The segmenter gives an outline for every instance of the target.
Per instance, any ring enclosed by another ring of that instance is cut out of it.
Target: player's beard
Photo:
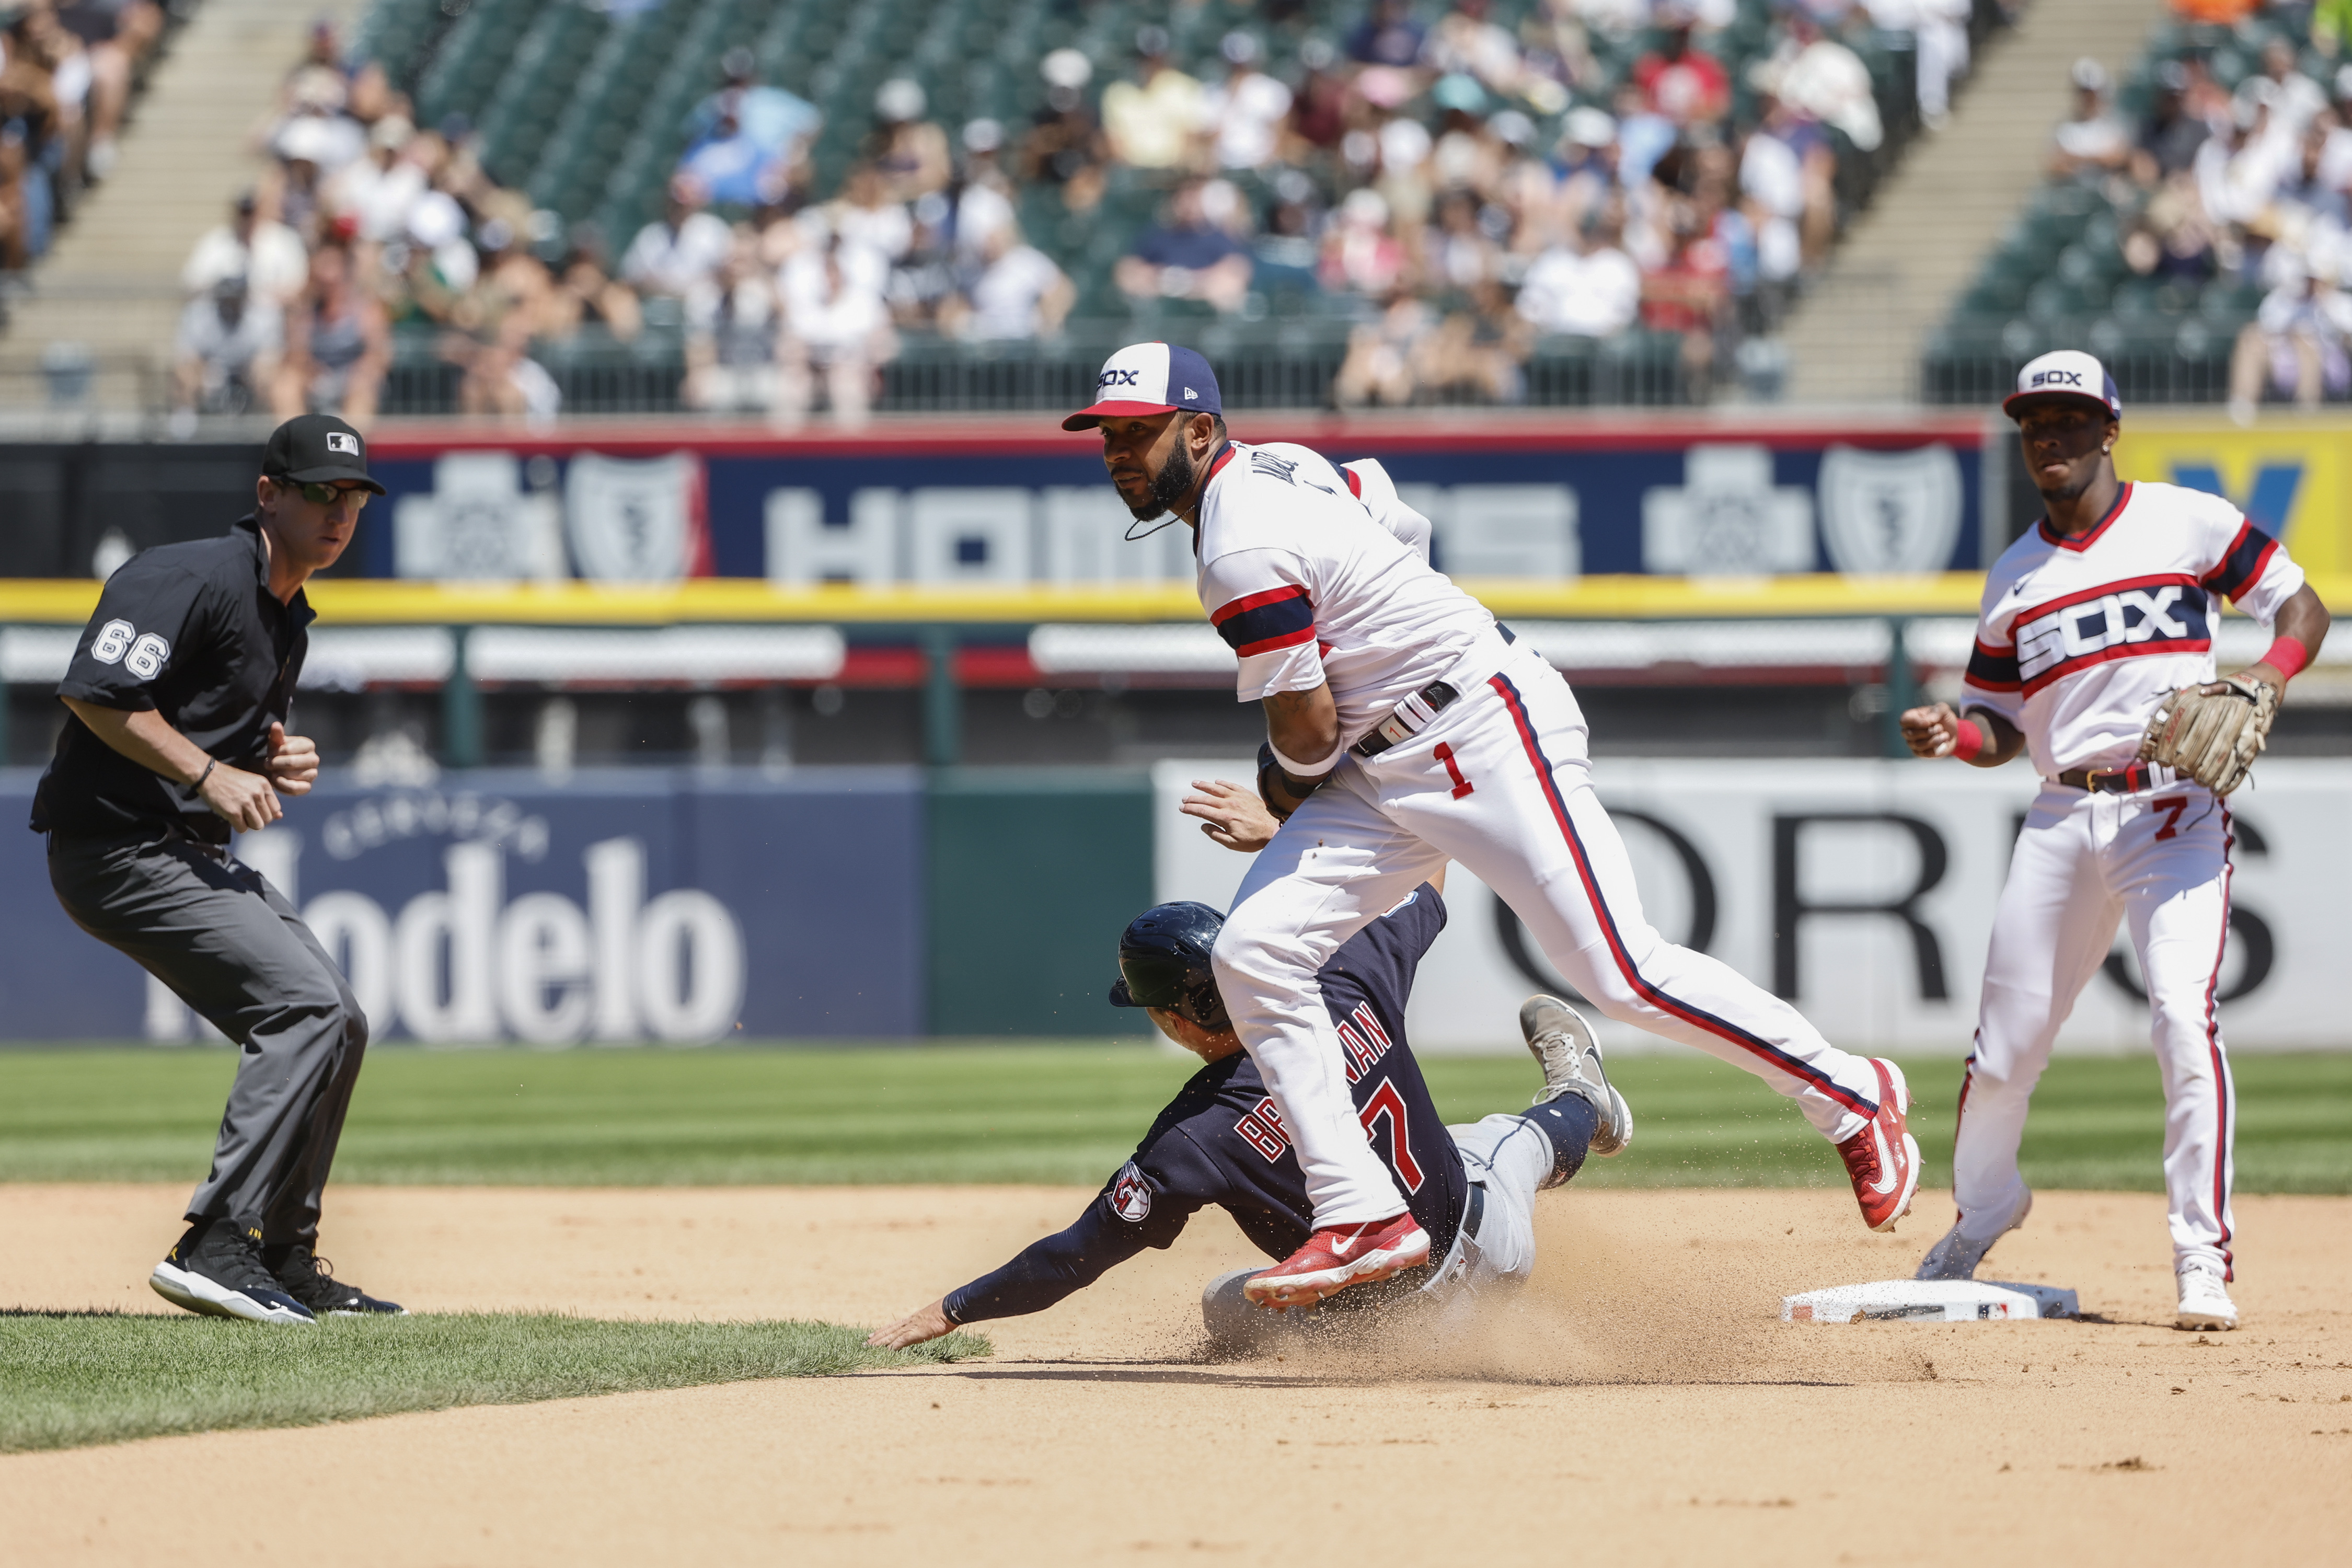
[[[1131,513],[1139,521],[1151,521],[1167,513],[1176,501],[1190,492],[1195,483],[1196,470],[1190,458],[1188,448],[1181,435],[1167,461],[1152,480],[1149,497],[1142,504],[1129,503]]]

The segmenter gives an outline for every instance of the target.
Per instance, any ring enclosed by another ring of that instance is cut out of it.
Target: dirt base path
[[[1806,1192],[1569,1192],[1545,1200],[1539,1282],[1443,1353],[1411,1346],[1225,1365],[1198,1361],[1197,1289],[1249,1256],[1219,1216],[1047,1315],[989,1325],[999,1356],[957,1367],[397,1416],[335,1427],[215,1435],[0,1459],[8,1562],[105,1563],[324,1551],[375,1564],[713,1562],[1040,1563],[1288,1555],[1322,1538],[1349,1559],[1796,1563],[1981,1562],[2027,1552],[2087,1563],[2170,1561],[2185,1536],[2248,1560],[2335,1560],[2352,1527],[2352,1199],[2241,1199],[2241,1332],[2176,1332],[2160,1200],[2137,1194],[2040,1194],[2030,1230],[2004,1240],[1990,1275],[2074,1286],[2102,1322],[1822,1327],[1774,1321],[1784,1291],[1906,1274],[1945,1219],[1934,1200],[1894,1238],[1862,1232],[1843,1196]],[[549,1191],[341,1188],[323,1245],[344,1276],[424,1310],[561,1308],[597,1316],[797,1316],[878,1322],[928,1300],[1073,1215],[1087,1194],[1036,1188]],[[162,1309],[142,1279],[173,1233],[180,1187],[0,1188],[14,1230],[0,1261],[0,1306]]]

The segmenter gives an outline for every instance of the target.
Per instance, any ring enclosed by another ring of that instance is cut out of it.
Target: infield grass
[[[329,1319],[314,1327],[268,1327],[194,1316],[0,1312],[0,1452],[62,1448],[220,1429],[311,1426],[384,1415],[950,1362],[991,1353],[986,1338],[963,1331],[903,1352],[866,1349],[865,1330],[829,1323],[783,1321],[740,1323],[610,1321],[558,1315],[461,1314],[390,1319]]]
[[[723,1184],[1100,1183],[1118,1167],[1192,1065],[1190,1058],[1136,1047],[1030,1044],[846,1049],[373,1050],[355,1097],[334,1174],[340,1183],[639,1185]],[[203,1175],[234,1066],[226,1047],[0,1050],[0,1181],[195,1180]],[[1745,1072],[1693,1053],[1622,1058],[1611,1069],[1635,1112],[1637,1140],[1622,1158],[1589,1163],[1580,1182],[1606,1186],[1843,1185],[1843,1169],[1790,1105]],[[2028,1180],[2043,1188],[2159,1190],[2163,1100],[2153,1058],[2059,1058],[2039,1086],[2021,1159]],[[2352,1194],[2352,1054],[2246,1055],[2232,1062],[2239,1093],[2238,1191]],[[1430,1058],[1423,1063],[1444,1115],[1454,1121],[1524,1106],[1538,1079],[1525,1059]],[[1959,1061],[1947,1058],[1906,1059],[1928,1189],[1947,1184]]]

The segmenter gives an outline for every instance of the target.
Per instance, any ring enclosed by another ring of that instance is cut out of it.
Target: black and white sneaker
[[[1545,1073],[1545,1087],[1532,1103],[1538,1106],[1570,1092],[1588,1101],[1599,1114],[1599,1121],[1590,1144],[1590,1152],[1606,1157],[1621,1153],[1633,1139],[1633,1125],[1629,1105],[1607,1079],[1600,1046],[1590,1023],[1565,1001],[1540,993],[1528,998],[1520,1008],[1519,1022],[1525,1041]]]
[[[205,1220],[194,1223],[151,1274],[151,1288],[173,1304],[192,1312],[278,1324],[314,1324],[316,1315],[299,1300],[286,1291],[262,1261],[258,1232],[241,1229],[230,1220]]]
[[[339,1315],[407,1315],[404,1307],[368,1296],[357,1288],[333,1279],[330,1261],[317,1256],[307,1244],[296,1243],[267,1247],[262,1255],[279,1286],[316,1316]]]

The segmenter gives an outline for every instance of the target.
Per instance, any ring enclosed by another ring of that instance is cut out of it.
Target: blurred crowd
[[[1274,309],[1332,321],[1349,340],[1331,397],[1343,405],[1517,400],[1528,356],[1641,334],[1667,346],[1689,397],[1725,384],[1837,233],[1840,151],[1873,152],[1885,134],[1869,72],[1847,38],[1876,27],[1918,38],[1919,99],[1935,119],[1966,59],[1968,0],[1780,0],[1738,52],[1721,47],[1743,0],[1542,0],[1516,30],[1489,20],[1486,0],[1453,0],[1448,9],[1376,0],[1343,37],[1325,37],[1291,17],[1222,37],[1222,75],[1178,69],[1166,32],[1144,26],[1120,79],[1100,82],[1087,55],[1064,47],[1040,61],[1039,103],[1026,123],[938,124],[917,81],[884,82],[856,153],[830,189],[816,188],[817,110],[758,77],[750,50],[736,48],[689,121],[662,210],[637,233],[605,237],[496,184],[463,116],[425,128],[378,64],[347,62],[321,23],[263,135],[273,168],[189,257],[175,384],[183,410],[332,408],[362,424],[377,408],[394,342],[432,339],[467,413],[543,420],[561,404],[551,357],[583,337],[626,345],[649,330],[682,342],[686,405],[795,426],[820,406],[851,426],[866,416],[885,366],[912,336],[982,344],[1055,338],[1083,299],[1087,316],[1264,318]]]
[[[2145,111],[2134,118],[2117,110],[2107,70],[2088,58],[2073,67],[2074,112],[2055,130],[2049,155],[2052,180],[2093,187],[2119,214],[2122,260],[2137,277],[2196,289],[2221,285],[2260,293],[2259,310],[2236,340],[2231,365],[2230,410],[2242,423],[2266,395],[2309,406],[2352,393],[2352,63],[2345,48],[2352,6],[2258,6],[2233,0],[2179,0],[2179,16],[2208,32],[2258,17],[2272,24],[2258,49],[2248,49],[2238,31],[2168,52],[2154,63]]]
[[[1762,52],[1746,60],[1741,95],[1717,37],[1739,15],[1729,0],[1546,0],[1516,32],[1489,21],[1486,0],[1461,0],[1425,26],[1403,0],[1377,0],[1360,24],[1337,42],[1308,37],[1289,61],[1269,62],[1251,32],[1224,37],[1222,79],[1199,82],[1169,64],[1165,35],[1143,28],[1131,77],[1101,92],[1098,163],[1177,175],[1162,215],[1118,263],[1115,279],[1129,300],[1182,299],[1245,313],[1275,291],[1307,294],[1358,318],[1332,395],[1340,406],[1517,399],[1528,358],[1540,342],[1607,341],[1639,330],[1677,340],[1686,395],[1703,399],[1725,375],[1728,351],[1748,334],[1769,331],[1806,269],[1822,258],[1837,232],[1837,144],[1871,152],[1885,134],[1868,69],[1841,34],[1887,23],[1923,28],[1952,8],[1948,0],[1904,0],[1871,9],[1839,0],[1778,5]],[[1065,184],[1073,205],[1087,202],[1095,164],[1082,163]],[[1965,3],[1957,51],[1945,49],[1939,88],[1965,63]],[[1084,85],[1083,58],[1066,62],[1070,88]],[[1630,71],[1604,68],[1600,57],[1632,55]]]
[[[481,169],[478,139],[461,116],[430,130],[415,125],[410,104],[377,63],[347,63],[333,26],[316,23],[303,60],[284,79],[278,103],[257,137],[270,163],[267,178],[237,197],[223,224],[200,237],[182,272],[185,304],[175,350],[174,407],[187,415],[266,409],[278,418],[309,410],[335,411],[363,427],[378,409],[397,328],[425,329],[458,374],[464,412],[550,418],[561,401],[552,376],[530,355],[533,343],[564,337],[590,320],[633,335],[641,318],[636,295],[612,279],[592,233],[566,247],[562,226],[520,193],[500,187]]]
[[[164,32],[165,12],[152,0],[0,0],[0,276],[21,270],[48,251],[56,228],[83,188],[105,179],[114,165],[117,139],[137,78]]]

